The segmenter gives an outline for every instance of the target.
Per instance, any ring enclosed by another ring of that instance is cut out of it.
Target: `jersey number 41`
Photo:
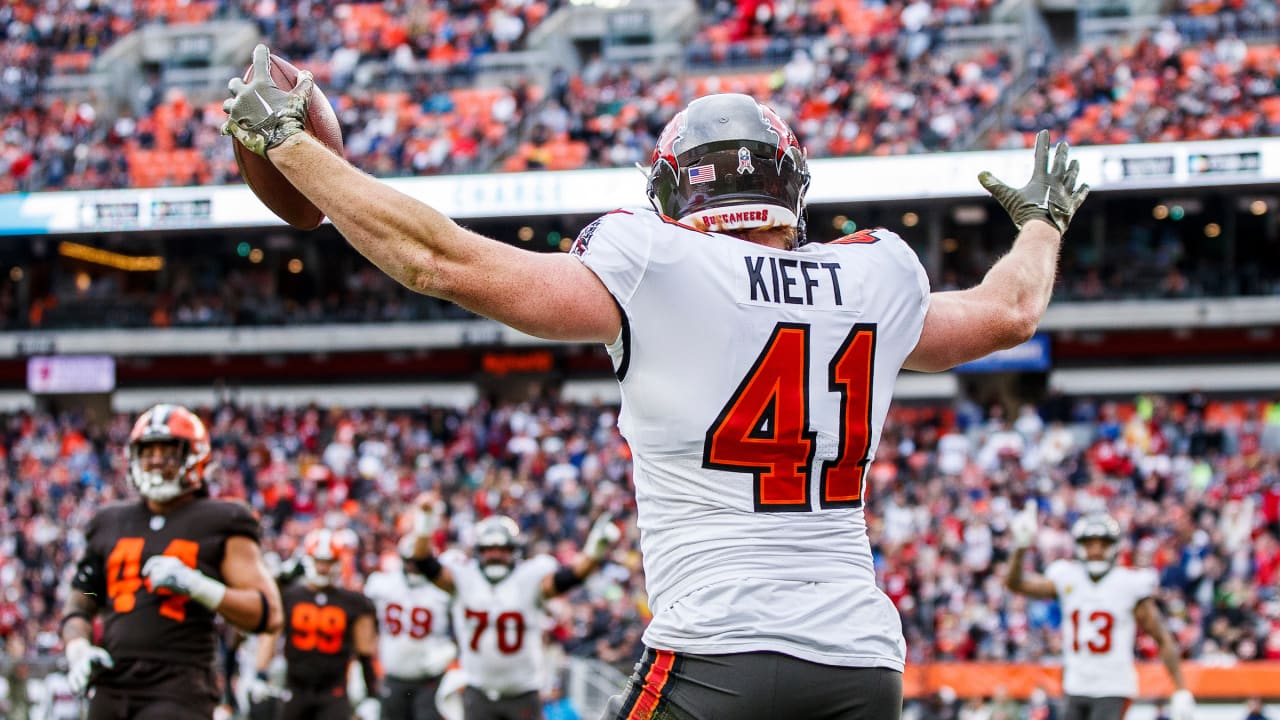
[[[764,348],[705,436],[703,467],[753,475],[756,512],[804,512],[814,510],[809,487],[818,434],[810,429],[810,325],[779,322]],[[820,462],[818,509],[861,507],[864,471],[869,455],[876,324],[855,324],[826,366],[828,391],[840,394],[838,452],[836,458]]]

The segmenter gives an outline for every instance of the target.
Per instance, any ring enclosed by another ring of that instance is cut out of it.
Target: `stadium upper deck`
[[[647,158],[657,130],[689,99],[708,92],[738,89],[768,100],[790,119],[813,156],[882,155],[1022,145],[1030,129],[1045,126],[1061,130],[1076,144],[1251,136],[1280,132],[1275,7],[1260,0],[1240,0],[1207,14],[1201,4],[1168,7],[1165,26],[1134,42],[1153,17],[1133,18],[1129,34],[1105,46],[1057,44],[1034,23],[1012,24],[994,16],[988,0],[931,3],[846,0],[683,4],[698,20],[683,31],[684,52],[671,63],[621,63],[591,43],[553,49],[538,28],[564,26],[564,18],[585,8],[557,2],[404,2],[339,4],[331,14],[315,3],[139,1],[106,5],[63,2],[5,5],[0,11],[7,32],[1,45],[4,151],[0,158],[0,191],[231,183],[239,180],[228,143],[215,132],[221,120],[217,83],[192,84],[190,64],[221,80],[210,56],[228,54],[190,39],[190,54],[144,58],[124,50],[147,29],[217,22],[220,34],[237,27],[270,40],[275,50],[315,72],[340,114],[350,160],[372,173],[385,176],[504,170],[623,166]],[[118,96],[120,67],[145,77],[127,97]],[[150,43],[172,42],[153,32]]]

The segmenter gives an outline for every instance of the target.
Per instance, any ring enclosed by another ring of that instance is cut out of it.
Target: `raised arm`
[[[234,96],[223,105],[230,117],[223,129],[252,151],[267,158],[327,216],[357,250],[393,278],[414,291],[444,299],[532,335],[555,340],[613,342],[621,332],[621,315],[610,293],[589,269],[568,254],[531,252],[473,233],[434,209],[370,177],[333,153],[301,128],[313,84],[310,72],[303,71],[293,92],[282,92],[270,79],[267,48],[260,44],[254,51],[255,79],[247,84],[234,78],[229,85]]]
[[[1038,527],[1037,509],[1034,502],[1029,502],[1013,519],[1009,528],[1014,547],[1009,560],[1009,566],[1006,578],[1006,587],[1014,592],[1038,599],[1053,599],[1057,597],[1057,588],[1051,580],[1036,573],[1028,573],[1024,571],[1024,558],[1026,550],[1033,543]]]
[[[621,531],[614,522],[610,514],[604,513],[596,519],[584,543],[582,550],[572,564],[561,568],[543,579],[541,587],[542,597],[549,598],[562,594],[580,585],[602,565],[607,554],[621,538]]]
[[[908,369],[933,372],[942,371],[1002,349],[1012,347],[1032,337],[1051,298],[1062,235],[1090,189],[1085,185],[1075,188],[1079,167],[1077,161],[1067,162],[1067,144],[1058,144],[1052,167],[1048,167],[1049,137],[1046,130],[1036,136],[1035,165],[1030,183],[1020,189],[1011,188],[984,171],[978,179],[1010,215],[1020,231],[1010,251],[993,265],[978,285],[962,291],[933,293],[919,342],[903,366]]]

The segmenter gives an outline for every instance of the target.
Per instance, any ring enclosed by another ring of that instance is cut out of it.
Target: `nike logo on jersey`
[[[844,306],[838,272],[841,266],[838,262],[819,262],[769,256],[745,256],[745,261],[749,298],[750,302],[835,307]]]

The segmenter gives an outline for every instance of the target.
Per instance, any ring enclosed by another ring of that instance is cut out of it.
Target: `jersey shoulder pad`
[[[1150,568],[1127,568],[1128,583],[1133,592],[1135,603],[1155,594],[1159,586],[1159,578],[1157,572]]]
[[[897,235],[883,228],[866,228],[830,241],[828,244],[835,245],[865,245],[874,244],[891,237],[896,239],[900,239]]]
[[[1076,565],[1071,561],[1063,559],[1059,559],[1051,562],[1045,569],[1045,577],[1061,589],[1064,584],[1070,582]]]
[[[216,512],[220,518],[223,531],[229,536],[241,536],[248,537],[256,543],[260,541],[261,529],[261,522],[257,513],[244,500],[234,499],[205,499],[200,502],[208,503],[207,507],[201,509],[207,512]]]
[[[538,577],[543,577],[555,572],[560,566],[559,562],[552,556],[547,554],[539,554],[525,560],[521,565],[521,569],[525,572]]]

